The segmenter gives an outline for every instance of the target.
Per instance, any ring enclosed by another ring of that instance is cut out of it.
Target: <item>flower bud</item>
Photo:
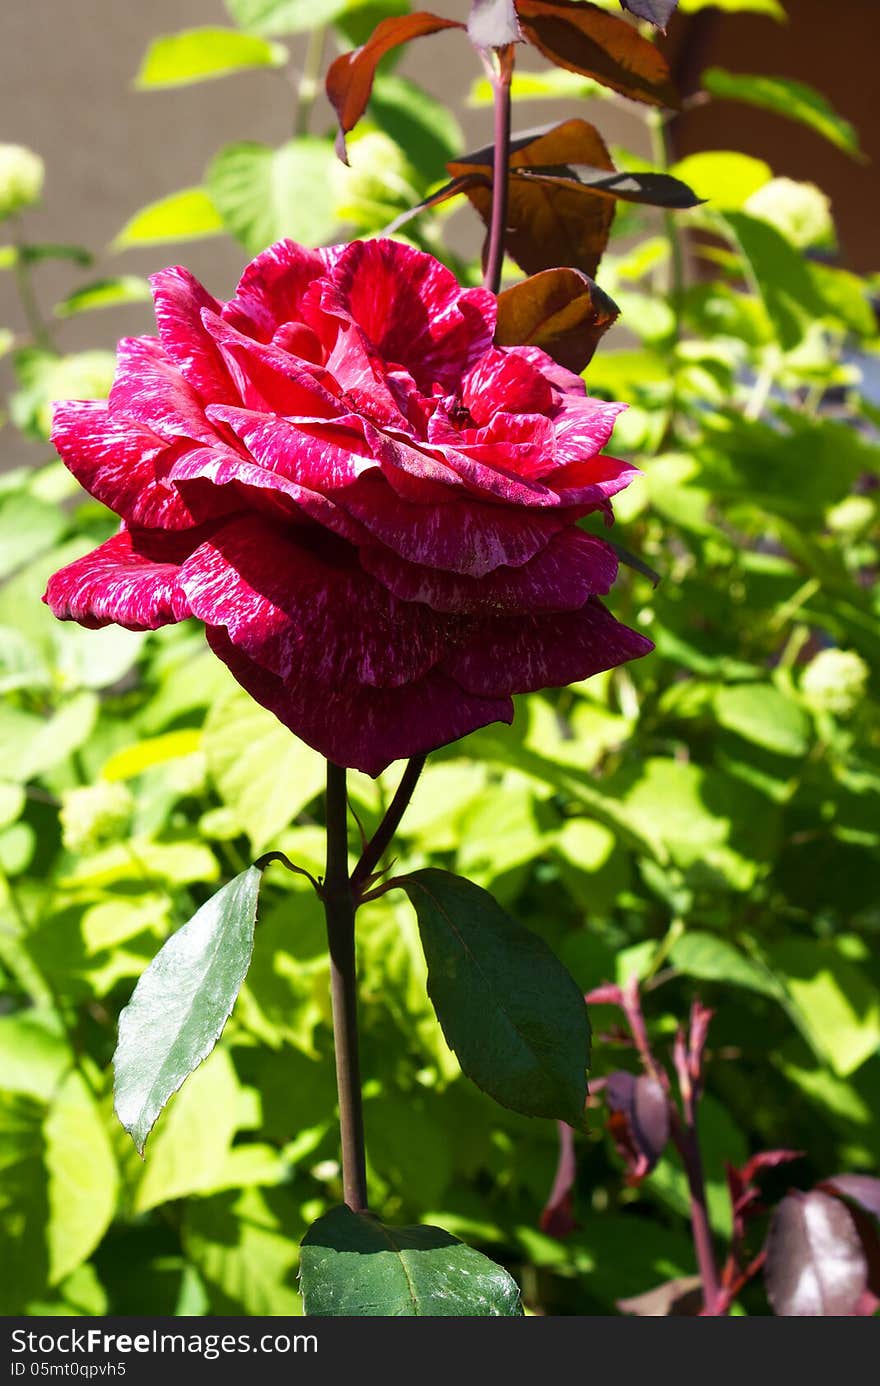
[[[38,155],[22,145],[0,143],[0,221],[37,202],[42,191],[44,176],[44,163]]]
[[[816,655],[804,671],[801,687],[805,700],[814,711],[830,713],[839,717],[846,717],[852,714],[864,695],[869,673],[868,666],[856,652],[833,648],[821,651]]]
[[[77,855],[95,850],[123,835],[128,829],[134,803],[131,793],[123,783],[99,781],[93,785],[71,789],[63,793],[60,814],[63,846],[69,851]]]

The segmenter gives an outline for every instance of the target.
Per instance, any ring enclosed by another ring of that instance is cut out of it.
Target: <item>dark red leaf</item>
[[[558,1122],[559,1156],[554,1183],[540,1218],[540,1229],[552,1237],[562,1238],[574,1231],[577,1225],[573,1215],[572,1192],[576,1176],[576,1162],[573,1129],[565,1123]]]
[[[572,181],[553,186],[517,176],[519,172],[532,166],[583,164],[613,173],[613,165],[601,137],[592,125],[581,119],[571,119],[546,131],[533,132],[515,139],[510,160],[507,251],[528,275],[559,266],[573,267],[592,277],[606,246],[615,209],[614,199]],[[464,191],[488,228],[491,215],[492,149],[488,148],[447,164],[452,176],[480,174],[485,181]]]
[[[679,103],[666,60],[652,42],[642,37],[631,24],[590,4],[566,0],[517,0],[517,8],[525,36],[555,64],[590,77],[632,99],[653,105],[677,108]]]
[[[609,983],[603,983],[586,994],[585,999],[587,1005],[621,1005],[623,1001],[623,993],[619,986]]]
[[[703,1305],[703,1297],[700,1276],[688,1276],[673,1279],[639,1295],[616,1301],[620,1313],[637,1316],[699,1316]]]
[[[646,1075],[635,1076],[624,1070],[609,1075],[606,1086],[606,1098],[610,1113],[609,1129],[619,1153],[628,1166],[627,1182],[634,1185],[640,1182],[653,1170],[669,1138],[670,1122],[668,1101],[664,1090],[656,1080]]]
[[[346,163],[345,136],[358,122],[368,104],[377,65],[389,51],[416,38],[451,28],[462,29],[466,26],[459,21],[443,18],[428,12],[415,13],[386,18],[378,24],[367,42],[355,50],[342,54],[331,64],[326,77],[327,96],[337,115],[340,128],[337,140],[337,152]]]
[[[501,48],[513,43],[522,41],[522,35],[517,17],[514,0],[472,0],[467,28],[469,37],[474,46],[480,49]]]
[[[647,21],[665,33],[668,22],[678,5],[678,0],[620,0],[622,8],[628,11],[637,18]]]
[[[757,1173],[763,1169],[772,1168],[803,1158],[804,1152],[785,1149],[758,1152],[750,1158],[739,1172],[744,1184],[752,1183]]]
[[[546,270],[519,283],[499,295],[495,341],[499,346],[536,345],[544,350],[560,364],[579,374],[591,360],[600,339],[620,314],[617,305],[587,276],[572,268],[555,268]]]
[[[765,1278],[769,1300],[778,1316],[854,1316],[868,1287],[867,1259],[854,1220],[845,1204],[839,1199],[817,1189],[808,1193],[794,1192],[787,1195],[775,1210],[768,1233]]]

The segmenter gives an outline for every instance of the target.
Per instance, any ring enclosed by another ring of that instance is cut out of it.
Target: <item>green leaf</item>
[[[232,809],[241,830],[248,835],[253,851],[258,854],[323,788],[325,772],[323,759],[298,739],[272,715],[243,694],[237,693],[211,709],[205,724],[202,741],[210,772],[224,802]]]
[[[833,941],[821,942],[809,939],[788,938],[767,947],[767,959],[791,996],[802,1031],[818,1056],[828,1062],[838,1076],[847,1077],[875,1053],[880,1045],[880,994],[865,972],[844,956]]]
[[[824,306],[802,255],[772,226],[743,212],[731,211],[725,213],[721,220],[742,252],[756,289],[762,300],[783,350],[791,350],[801,342],[811,321],[823,316]]]
[[[514,101],[560,99],[572,100],[587,99],[612,99],[611,91],[597,81],[577,73],[558,68],[552,68],[543,72],[514,71],[511,87],[511,96]],[[472,106],[491,106],[493,102],[493,85],[486,76],[475,80],[468,95],[468,104]]]
[[[197,729],[186,729],[171,732],[127,746],[116,752],[105,762],[101,772],[102,778],[111,781],[122,781],[134,778],[152,768],[194,754],[201,749],[202,735]]]
[[[224,231],[223,221],[208,193],[202,187],[191,187],[170,195],[144,207],[129,220],[115,238],[112,248],[120,250],[134,246],[158,244],[171,241],[186,241],[215,235]]]
[[[447,107],[414,83],[395,74],[379,73],[374,81],[368,111],[384,133],[390,136],[402,150],[414,168],[427,180],[433,180],[443,175],[445,163],[461,152],[463,133],[457,120]]]
[[[83,312],[135,302],[148,302],[151,297],[149,282],[141,277],[129,275],[95,281],[74,291],[54,307],[55,316],[67,318]]]
[[[151,42],[135,81],[136,87],[143,90],[183,85],[224,76],[230,73],[247,69],[282,66],[287,60],[289,54],[283,46],[252,35],[237,32],[231,29],[204,27],[158,37]]]
[[[807,753],[810,743],[810,720],[804,711],[772,685],[760,683],[748,683],[719,688],[714,698],[714,708],[719,724],[750,742],[783,756],[802,757]]]
[[[853,157],[862,158],[857,132],[851,123],[838,114],[822,94],[807,84],[786,78],[734,73],[717,66],[702,72],[702,87],[716,98],[743,102],[786,117],[807,126]]]
[[[319,1219],[302,1239],[300,1281],[306,1316],[522,1316],[518,1287],[507,1271],[440,1228],[427,1226],[389,1227],[370,1215],[355,1213],[345,1207],[336,1207]]]
[[[283,1189],[248,1189],[240,1193],[190,1199],[185,1206],[181,1235],[188,1261],[197,1268],[206,1285],[214,1313],[223,1314],[286,1317],[301,1314],[301,1300],[296,1288],[297,1241],[304,1224],[297,1200]]]
[[[44,1128],[48,1177],[50,1283],[56,1284],[89,1257],[104,1235],[114,1214],[119,1184],[117,1165],[106,1127],[94,1098],[80,1073],[72,1071],[50,1104]]]
[[[7,577],[24,564],[55,544],[66,527],[66,519],[60,508],[22,492],[4,497],[0,503],[0,578]]]
[[[558,1118],[574,1124],[582,1121],[589,1059],[589,1024],[583,997],[576,984],[543,940],[509,917],[488,893],[468,881],[444,871],[427,868],[400,881],[416,911],[428,968],[428,990],[446,1039],[466,1074],[500,1103],[526,1115]]]
[[[768,970],[746,956],[735,946],[724,938],[697,930],[689,930],[676,940],[670,951],[669,960],[675,968],[686,975],[702,980],[743,987],[779,1000],[782,990]]]
[[[316,246],[330,240],[336,225],[334,210],[335,196],[332,181],[335,157],[331,142],[304,136],[275,149],[255,142],[243,142],[227,146],[215,157],[206,174],[207,189],[226,229],[240,240],[250,252],[256,254],[272,242],[287,236],[307,245]]]
[[[120,1016],[118,1045],[114,1056],[116,1112],[140,1152],[163,1106],[189,1075],[213,1049],[230,1014],[250,963],[261,874],[258,868],[250,867],[217,892],[165,945],[141,977],[130,1002]]]
[[[224,0],[226,7],[234,21],[243,28],[259,33],[275,35],[300,32],[313,29],[332,22],[348,10],[358,8],[365,0]]]
[[[716,207],[731,209],[740,209],[750,196],[772,179],[771,167],[762,160],[734,151],[711,151],[689,155],[671,166],[670,172],[690,186],[698,196]]]
[[[72,1062],[71,1052],[60,1030],[60,1023],[49,1012],[29,1011],[0,1017],[0,1071],[2,1075],[2,1088],[7,1092],[24,1094],[49,1101]]]

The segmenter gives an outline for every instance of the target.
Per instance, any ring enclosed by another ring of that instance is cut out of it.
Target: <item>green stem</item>
[[[356,903],[348,873],[348,848],[346,770],[328,761],[326,801],[327,827],[326,871],[322,891],[330,957],[331,994],[341,1145],[344,1202],[356,1213],[367,1209],[366,1166],[358,1038],[355,933]]]
[[[14,275],[19,300],[31,335],[36,345],[47,351],[54,350],[54,345],[49,328],[42,315],[33,285],[30,262],[27,257],[27,245],[14,233],[15,258],[14,263]]]
[[[297,88],[296,109],[294,133],[297,138],[308,134],[311,115],[320,85],[320,80],[327,29],[323,24],[311,29],[307,44],[303,67]]]
[[[485,288],[497,294],[500,287],[506,238],[508,195],[508,167],[510,151],[511,121],[511,86],[515,57],[514,45],[510,44],[497,51],[497,65],[490,71],[494,97],[494,147],[492,205],[488,247],[483,282]]]
[[[426,760],[426,755],[411,758],[407,765],[394,796],[373,836],[367,844],[352,874],[351,884],[357,899],[390,844],[409,803]]]

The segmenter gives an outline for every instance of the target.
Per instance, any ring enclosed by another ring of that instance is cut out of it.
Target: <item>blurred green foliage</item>
[[[729,1226],[722,1161],[768,1145],[804,1149],[803,1184],[834,1170],[875,1169],[880,1140],[880,982],[878,884],[880,752],[877,516],[880,406],[861,392],[864,371],[876,372],[878,336],[869,285],[837,264],[832,214],[822,193],[733,150],[672,164],[709,201],[686,220],[628,207],[598,276],[631,335],[605,342],[586,374],[591,392],[630,401],[613,446],[644,465],[645,478],[618,500],[615,539],[661,574],[657,590],[640,571],[627,572],[612,605],[657,641],[654,656],[572,688],[520,700],[514,728],[488,728],[432,757],[399,835],[401,867],[445,866],[470,877],[549,943],[584,988],[637,974],[660,1052],[697,991],[716,1011],[701,1128],[715,1231]],[[189,625],[145,635],[58,625],[38,600],[48,574],[111,534],[116,521],[36,446],[36,466],[0,476],[0,1264],[0,1313],[298,1313],[297,1244],[308,1224],[340,1199],[325,943],[318,904],[305,881],[271,870],[264,883],[253,965],[221,1044],[170,1103],[140,1160],[111,1112],[109,1064],[119,1012],[158,946],[218,887],[271,845],[315,872],[322,871],[322,762],[242,693]],[[370,1184],[376,1212],[396,1222],[431,1222],[464,1237],[513,1269],[530,1308],[553,1314],[613,1314],[616,1300],[693,1269],[683,1177],[668,1156],[638,1191],[626,1189],[599,1110],[577,1146],[576,1232],[560,1241],[537,1227],[557,1164],[556,1126],[502,1110],[461,1077],[425,994],[425,967],[411,905],[395,892],[363,909],[359,949]],[[242,143],[219,152],[201,189],[188,189],[132,217],[119,247],[229,231],[251,252],[282,233],[308,240],[376,232],[435,185],[461,141],[455,118],[413,84],[387,72],[351,145],[351,171],[334,164],[330,137],[303,134],[277,151]],[[236,66],[281,62],[277,41],[327,19],[347,46],[398,4],[228,0],[229,15],[253,35],[217,41],[208,57],[184,41],[153,46],[140,84],[199,79]],[[52,398],[104,394],[113,362],[103,350],[60,356],[33,294],[41,254],[84,259],[77,247],[27,247],[23,239],[0,263],[19,276],[31,337],[11,341],[18,385],[8,407],[12,426],[45,441]],[[65,315],[140,295],[139,281],[124,277],[78,288],[57,310]],[[367,832],[378,822],[396,779],[351,775],[353,802]],[[856,148],[827,104],[800,93],[786,111]],[[595,1075],[621,1066],[609,1012],[593,1009]],[[779,100],[779,87],[715,70],[708,85],[748,101]],[[531,95],[558,95],[576,113],[584,80],[556,73]],[[428,212],[407,229],[425,248],[440,249],[446,217]],[[669,162],[664,126],[652,116],[656,165]],[[758,1289],[745,1296],[748,1312],[768,1312]],[[724,5],[779,15],[775,2]],[[479,270],[445,257],[472,280]]]

